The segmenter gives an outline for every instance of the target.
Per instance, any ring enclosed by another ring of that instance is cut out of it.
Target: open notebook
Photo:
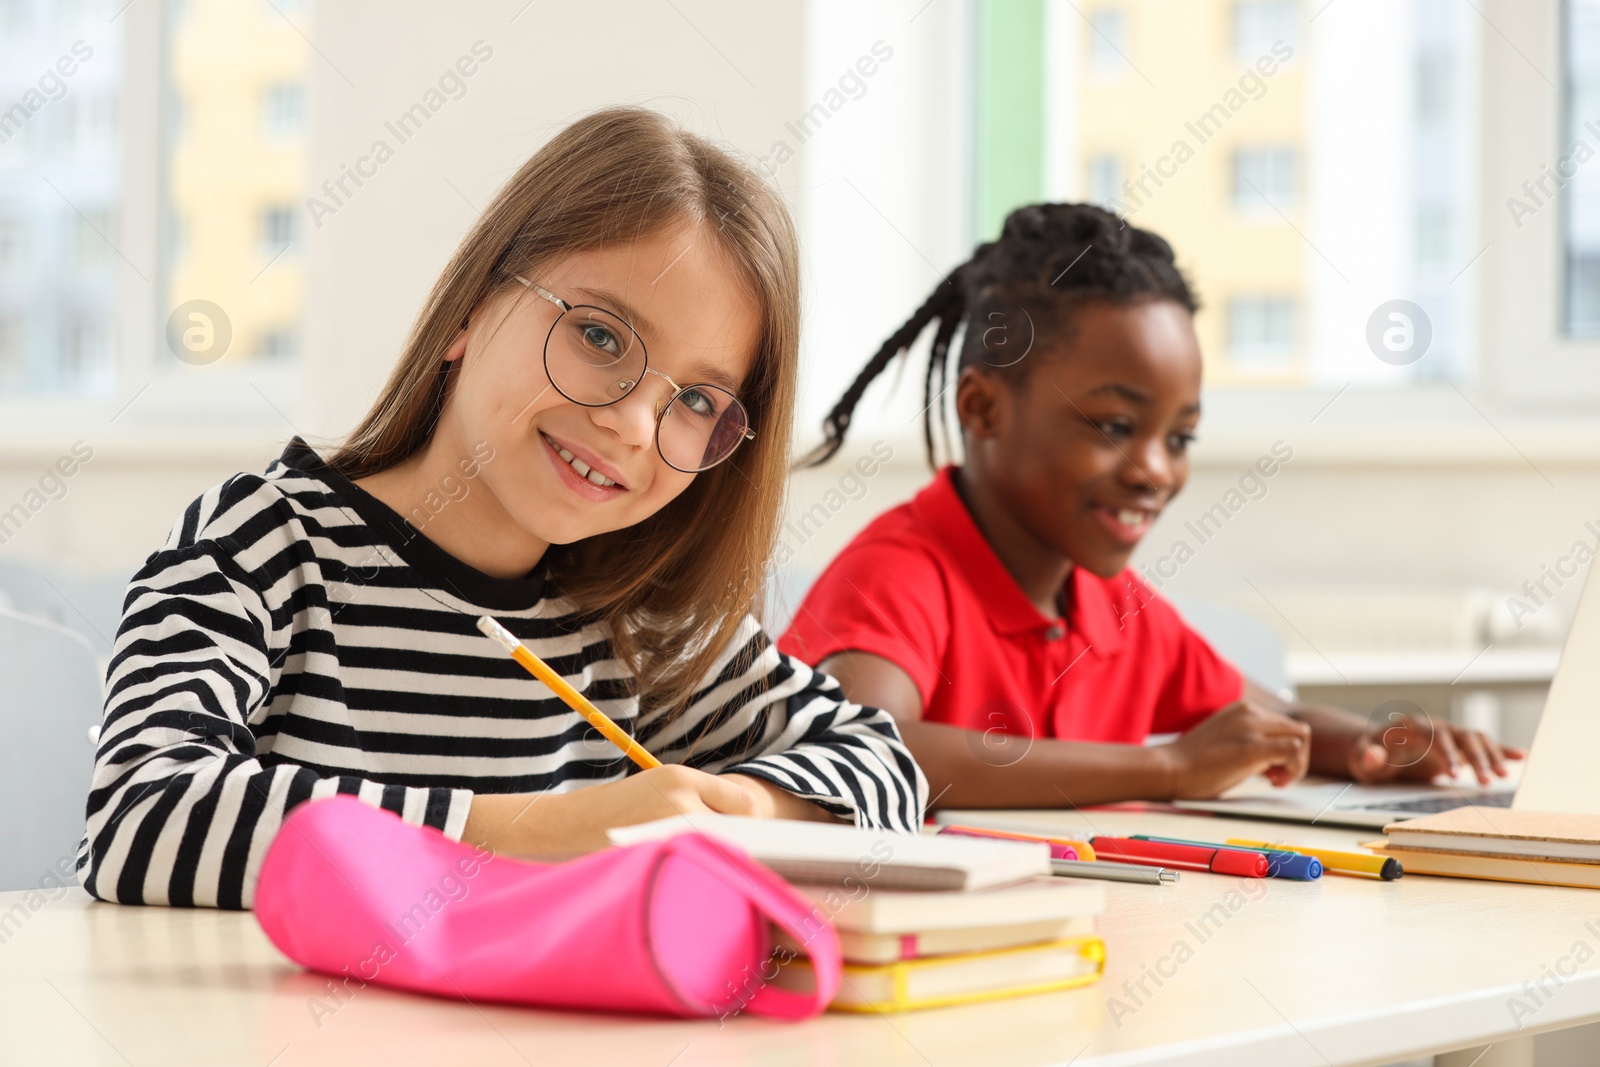
[[[871,830],[836,824],[709,814],[675,817],[609,830],[609,839],[618,846],[694,832],[732,843],[788,880],[812,884],[847,884],[847,878],[884,889],[975,890],[1050,874],[1049,847],[1042,843],[1001,841]]]

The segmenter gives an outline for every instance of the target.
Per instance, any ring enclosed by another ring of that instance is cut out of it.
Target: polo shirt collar
[[[954,485],[958,467],[952,464],[940,469],[933,482],[916,495],[911,506],[918,523],[926,529],[948,557],[953,570],[961,574],[985,606],[992,624],[999,633],[1012,634],[1048,629],[1057,622],[1043,615],[1024,593],[982,533]],[[1089,648],[1108,652],[1122,644],[1121,621],[1105,585],[1081,567],[1074,566],[1066,581],[1071,593],[1067,623],[1071,630],[1082,635]]]

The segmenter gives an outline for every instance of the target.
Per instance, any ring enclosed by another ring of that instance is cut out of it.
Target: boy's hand
[[[1505,760],[1523,760],[1525,751],[1502,745],[1481,732],[1435,721],[1425,714],[1393,714],[1384,722],[1376,722],[1354,740],[1348,754],[1350,778],[1365,784],[1399,781],[1428,781],[1440,775],[1454,776],[1464,763],[1472,767],[1480,784],[1489,785],[1491,776],[1506,777]]]
[[[1171,799],[1206,799],[1214,797],[1248,777],[1263,773],[1275,786],[1284,786],[1306,775],[1310,751],[1311,727],[1272,710],[1257,701],[1246,699],[1223,708],[1170,744],[1151,749],[1170,760]]]

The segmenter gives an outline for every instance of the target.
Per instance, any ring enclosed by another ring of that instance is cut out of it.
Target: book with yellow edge
[[[1389,839],[1367,846],[1382,855],[1394,858],[1412,873],[1600,889],[1600,815],[1465,806],[1451,810],[1391,824],[1385,828]]]
[[[846,964],[838,993],[830,1005],[830,1010],[853,1012],[897,1012],[951,1006],[1063,990],[1095,982],[1103,971],[1105,956],[1104,942],[1097,936],[1084,936],[987,952],[926,957],[876,965]],[[809,989],[814,981],[808,959],[798,958],[782,964],[774,983],[782,988]]]
[[[794,889],[816,905],[816,912],[840,929],[879,934],[924,934],[936,930],[1048,921],[1099,915],[1105,910],[1105,884],[1045,876],[1009,885],[969,891],[900,890],[862,882],[851,888],[837,886],[796,884]]]
[[[844,961],[854,964],[880,964],[921,957],[983,952],[1095,934],[1096,919],[1087,915],[1072,918],[959,928],[932,929],[913,933],[880,933],[838,928],[838,935]],[[774,943],[793,953],[805,955],[805,946],[786,933],[774,932]]]
[[[1393,858],[1402,864],[1407,874],[1421,874],[1585,888],[1600,888],[1600,864],[1543,859],[1507,858],[1503,856],[1393,847],[1389,842],[1380,840],[1363,846],[1379,855]]]

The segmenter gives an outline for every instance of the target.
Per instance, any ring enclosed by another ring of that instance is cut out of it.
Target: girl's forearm
[[[591,842],[577,841],[567,830],[563,813],[569,794],[495,794],[479,793],[473,797],[462,835],[462,841],[501,853],[524,854],[559,853],[577,851],[596,846]]]
[[[734,781],[757,795],[758,814],[763,817],[806,821],[837,822],[839,818],[822,807],[764,779],[749,775],[732,773],[721,775],[722,779]]]

